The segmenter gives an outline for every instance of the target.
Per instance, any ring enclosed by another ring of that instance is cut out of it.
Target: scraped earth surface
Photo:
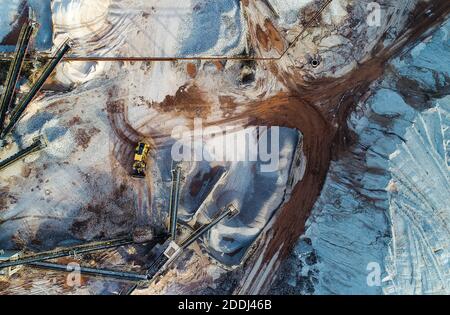
[[[180,219],[188,228],[205,221],[230,201],[240,205],[240,215],[218,225],[182,255],[167,273],[147,287],[140,287],[134,294],[191,293],[387,293],[448,293],[449,288],[448,255],[448,150],[448,24],[443,24],[450,10],[447,1],[379,1],[383,10],[381,28],[367,25],[367,1],[269,1],[207,1],[104,1],[57,0],[51,2],[52,33],[54,48],[68,36],[74,41],[72,56],[125,57],[221,56],[250,55],[274,60],[241,61],[237,60],[148,62],[62,62],[53,78],[59,89],[53,89],[51,84],[32,104],[10,138],[16,141],[0,152],[0,160],[31,142],[38,133],[47,136],[47,148],[0,172],[0,248],[42,250],[81,242],[137,234],[144,230],[156,235],[165,231],[170,190],[171,147],[175,141],[174,127],[192,129],[195,118],[201,118],[203,127],[246,128],[253,135],[249,141],[258,142],[253,126],[280,126],[280,162],[278,170],[264,173],[260,162],[183,162]],[[81,286],[67,287],[64,274],[30,271],[26,268],[0,287],[2,293],[117,294],[130,284],[94,279],[83,279]],[[107,251],[82,261],[92,266],[144,271],[154,257],[160,245],[146,244]],[[134,146],[144,138],[153,146],[146,180],[130,178]],[[375,287],[367,285],[367,264],[376,261],[382,269],[382,283]],[[207,149],[219,139],[207,135],[203,142]],[[319,67],[311,67],[312,58],[320,61]],[[11,12],[18,11],[19,5],[9,5]]]

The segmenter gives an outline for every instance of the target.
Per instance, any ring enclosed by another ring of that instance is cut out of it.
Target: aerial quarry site
[[[0,295],[450,295],[450,0],[0,0]]]

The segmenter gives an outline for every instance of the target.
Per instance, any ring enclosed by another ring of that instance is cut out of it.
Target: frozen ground
[[[120,1],[116,0],[100,1],[60,0],[52,2],[53,20],[56,44],[69,37],[75,42],[71,53],[76,56],[129,57],[163,57],[209,55],[236,55],[245,50],[245,27],[239,2],[234,0],[208,1],[166,1]],[[157,88],[153,83],[147,90],[152,100],[161,101],[167,95],[172,95],[185,79],[174,71],[174,67],[168,63],[158,63],[153,66],[145,78],[147,82],[161,82]],[[105,63],[73,63],[65,65],[58,75],[58,79],[66,84],[85,82],[104,72]]]
[[[77,48],[72,52],[76,55],[118,56],[152,56],[165,57],[195,55],[222,55],[240,53],[239,47],[244,38],[245,30],[239,2],[234,0],[207,1],[203,0],[192,0],[180,2],[171,0],[150,1],[113,0],[101,1],[57,0],[52,2],[53,20],[57,42],[60,36],[70,36],[77,44]]]
[[[450,97],[448,89],[450,74],[449,37],[450,21],[409,53],[393,60],[392,66],[369,100],[359,106],[350,123],[359,140],[349,153],[331,165],[326,184],[307,224],[307,230],[286,267],[284,280],[290,283],[286,290],[294,293],[337,294],[450,294],[449,256],[450,184],[449,162],[448,158]],[[371,287],[367,282],[374,263],[381,267],[380,283]]]

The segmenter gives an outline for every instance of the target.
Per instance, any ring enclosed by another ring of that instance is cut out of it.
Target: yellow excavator
[[[150,145],[144,142],[139,142],[135,150],[133,166],[132,176],[138,178],[144,178],[146,175],[146,168],[147,164],[148,154],[150,150]]]

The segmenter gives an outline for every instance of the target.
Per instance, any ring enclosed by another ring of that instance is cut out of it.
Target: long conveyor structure
[[[121,238],[112,240],[96,242],[82,245],[64,248],[22,256],[16,259],[12,259],[0,262],[0,269],[10,267],[35,263],[58,258],[78,255],[113,248],[131,244],[135,242],[130,238]]]
[[[9,123],[0,135],[0,139],[3,139],[10,133],[17,123],[29,104],[30,104],[42,87],[51,74],[63,57],[71,48],[69,40],[66,40],[60,47],[54,57],[46,66],[35,83],[27,94],[20,101],[17,107],[12,111]]]
[[[152,280],[158,275],[165,271],[170,264],[187,248],[204,234],[226,217],[232,218],[240,211],[233,205],[231,204],[226,207],[226,210],[221,213],[209,223],[205,224],[196,230],[189,236],[178,245],[173,240],[169,245],[164,252],[157,257],[148,270],[147,273],[149,280]]]
[[[176,240],[177,221],[179,201],[179,195],[181,176],[181,165],[176,165],[172,171],[172,184],[170,197],[169,204],[169,233],[172,240]]]
[[[70,256],[74,256],[127,245],[135,244],[137,243],[130,238],[122,238],[111,240],[98,242],[44,252],[8,260],[0,263],[0,269],[20,265],[26,265],[34,268],[45,269],[63,272],[72,272],[77,271],[81,274],[134,282],[146,281],[148,278],[147,272],[143,274],[136,272],[99,268],[95,268],[80,266],[75,270],[68,268],[68,264],[63,264],[48,262],[47,260]],[[151,241],[155,242],[161,242],[167,240],[167,235],[161,235],[156,237]]]
[[[37,137],[31,145],[23,149],[11,156],[2,161],[0,161],[0,171],[23,158],[46,147],[46,144],[42,137]]]
[[[180,247],[181,250],[184,250],[197,240],[205,233],[208,231],[226,217],[232,218],[232,217],[236,216],[239,211],[238,210],[234,205],[231,204],[226,207],[226,209],[224,212],[220,214],[210,222],[202,226],[195,231],[187,238],[181,242]]]
[[[62,264],[53,263],[45,262],[35,262],[27,265],[38,268],[66,272],[70,272],[77,271],[81,274],[103,277],[107,278],[111,278],[128,281],[144,281],[148,280],[147,275],[134,272],[114,270],[88,267],[80,266],[75,270],[68,268],[68,265]]]
[[[36,23],[28,20],[22,27],[16,49],[14,58],[11,64],[7,75],[4,93],[1,99],[0,108],[0,134],[4,127],[7,111],[11,108],[14,97],[17,84],[29,45],[31,37],[36,27]]]

